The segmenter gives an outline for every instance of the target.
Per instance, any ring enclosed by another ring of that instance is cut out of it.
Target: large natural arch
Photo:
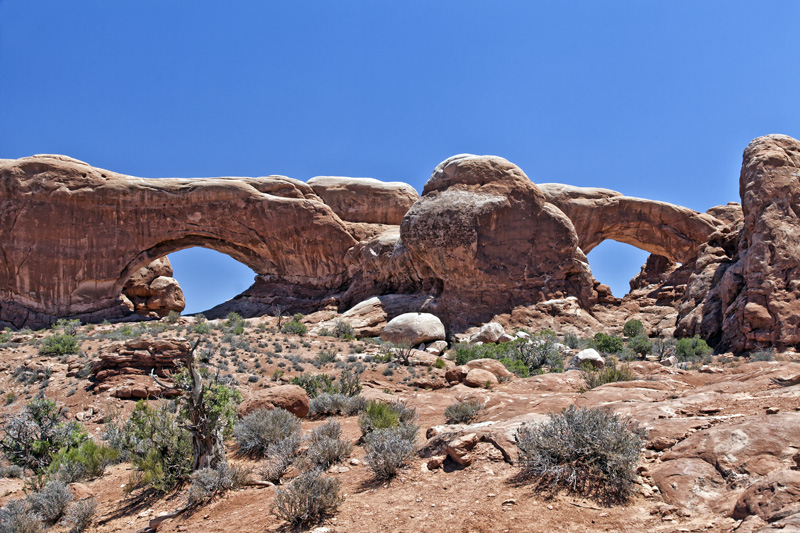
[[[575,228],[583,252],[587,254],[595,247],[606,239],[612,239],[682,263],[687,262],[697,256],[700,245],[708,241],[708,237],[725,225],[709,214],[699,213],[688,208],[664,202],[629,197],[608,189],[578,187],[554,183],[538,184],[548,201],[555,205],[569,217]]]
[[[1,320],[18,326],[48,323],[50,317],[77,316],[89,319],[120,314],[120,290],[132,273],[156,259],[183,248],[201,246],[228,254],[263,276],[320,289],[333,289],[343,284],[346,273],[345,254],[356,242],[339,218],[305,183],[279,176],[260,178],[142,179],[109,172],[63,156],[37,156],[15,160],[0,160],[0,225],[2,229],[0,282]]]

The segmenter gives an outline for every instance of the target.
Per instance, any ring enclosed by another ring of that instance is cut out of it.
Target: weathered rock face
[[[517,166],[502,158],[491,156],[459,155],[446,160],[437,167],[425,187],[421,198],[406,215],[401,225],[401,240],[413,256],[415,264],[425,264],[442,284],[440,300],[441,312],[452,325],[462,325],[470,318],[479,320],[523,303],[528,304],[569,295],[577,296],[588,303],[592,295],[592,278],[584,255],[578,247],[578,240],[570,221],[561,211],[546,202],[543,194]]]
[[[163,257],[140,269],[131,276],[123,288],[123,293],[132,303],[134,307],[134,312],[144,317],[164,317],[171,311],[181,312],[186,307],[183,293],[177,281],[172,277],[173,271],[168,258]]]
[[[415,189],[407,184],[399,182],[383,182],[370,178],[360,178],[321,176],[309,179],[308,184],[343,221],[399,225],[404,215],[417,200],[419,196]]]
[[[429,313],[406,313],[398,316],[389,321],[383,330],[381,337],[384,342],[390,342],[394,344],[405,344],[413,346],[432,341],[445,340],[445,329],[443,324],[437,316]]]
[[[333,211],[304,183],[284,177],[191,179],[140,179],[109,172],[63,156],[36,156],[17,160],[0,160],[0,246],[3,258],[0,268],[0,322],[17,326],[50,324],[55,317],[72,316],[88,319],[122,316],[130,311],[119,296],[125,283],[138,269],[171,252],[193,246],[204,246],[227,254],[262,274],[285,283],[325,290],[338,288],[346,276],[345,254],[356,242]]]
[[[710,235],[723,224],[709,214],[699,213],[687,208],[668,203],[625,196],[618,192],[606,189],[578,187],[549,183],[539,185],[547,201],[554,204],[570,218],[578,235],[581,249],[587,254],[604,240],[611,239],[632,245],[678,262],[686,262],[697,256],[699,245],[707,241]]]

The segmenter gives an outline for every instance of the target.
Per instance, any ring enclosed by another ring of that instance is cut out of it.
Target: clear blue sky
[[[800,38],[800,2],[794,1],[489,1],[391,1],[97,0],[0,0],[0,158],[15,158],[38,153],[63,153],[114,171],[146,177],[186,177],[283,174],[304,181],[316,175],[364,176],[409,182],[420,191],[435,165],[450,155],[464,152],[501,155],[520,165],[533,181],[613,188],[629,195],[675,202],[699,210],[738,199],[738,177],[742,151],[752,138],[772,132],[800,137]],[[177,276],[187,294],[188,310],[197,311],[223,301],[251,283],[251,272],[210,274],[208,256],[192,249],[173,256]],[[624,245],[604,244],[589,256],[595,275],[621,295],[647,255]]]

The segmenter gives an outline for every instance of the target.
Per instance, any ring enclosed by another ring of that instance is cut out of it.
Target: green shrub
[[[397,401],[389,403],[380,401],[368,400],[365,410],[359,415],[359,425],[363,434],[365,435],[377,429],[385,429],[395,427],[401,424],[409,424],[414,421],[416,417],[416,413],[415,409],[408,407],[403,401]]]
[[[511,372],[517,376],[522,378],[526,378],[530,376],[530,371],[523,361],[517,359],[513,359],[506,357],[498,360],[503,364],[507,370]]]
[[[138,486],[149,486],[158,491],[168,492],[191,473],[192,459],[192,445],[190,433],[182,427],[182,422],[167,402],[153,408],[147,401],[139,401],[127,421],[119,427],[113,420],[107,429],[106,438],[111,446],[120,452],[121,457],[131,461],[137,469],[127,488],[132,489]]]
[[[211,331],[211,327],[204,315],[200,314],[195,315],[195,322],[192,328],[193,332],[201,335],[205,335]]]
[[[284,324],[281,328],[281,332],[288,334],[295,334],[299,336],[304,336],[307,332],[307,326],[301,322],[303,318],[302,314],[297,313],[293,316],[292,320]]]
[[[114,463],[120,454],[117,450],[97,443],[90,439],[83,442],[80,446],[71,448],[64,448],[54,455],[52,462],[48,468],[49,475],[66,483],[71,483],[101,476],[107,467]]]
[[[40,355],[60,355],[75,354],[79,352],[80,348],[79,344],[75,337],[72,335],[57,333],[52,333],[43,340],[39,350]]]
[[[711,354],[712,350],[705,341],[696,335],[691,338],[683,338],[678,341],[676,347],[676,355],[680,361],[693,361],[704,358],[706,356]]]
[[[3,428],[4,436],[0,442],[0,448],[11,463],[31,470],[38,473],[49,466],[53,458],[60,450],[78,446],[87,439],[86,433],[78,423],[65,421],[63,410],[57,408],[55,401],[40,397],[29,402],[20,413],[12,417]]]
[[[752,362],[761,361],[773,361],[775,356],[775,348],[769,348],[767,349],[759,350],[751,353],[748,359]]]
[[[315,365],[319,367],[327,364],[335,362],[338,354],[334,348],[325,348],[320,351],[315,361]]]
[[[306,453],[306,458],[308,462],[316,468],[324,470],[350,456],[353,447],[352,444],[341,439],[341,427],[339,423],[334,420],[329,420],[313,430],[308,438],[309,444]]]
[[[638,335],[631,338],[628,342],[627,347],[634,352],[642,356],[647,355],[653,349],[653,345],[649,338],[644,335]]]
[[[564,336],[564,344],[571,349],[577,349],[580,343],[578,337],[573,333],[569,333]]]
[[[555,489],[562,488],[597,499],[606,503],[625,502],[629,497],[635,484],[636,468],[644,441],[644,432],[630,421],[603,409],[597,408],[578,408],[571,406],[560,414],[550,414],[550,421],[540,424],[526,424],[519,429],[515,437],[520,452],[519,461],[523,477],[536,477],[540,484]]]
[[[456,365],[462,365],[474,359],[489,358],[499,360],[510,371],[521,377],[527,377],[533,373],[542,373],[546,370],[557,372],[563,371],[563,359],[556,346],[556,337],[551,333],[544,332],[533,336],[530,340],[522,339],[505,343],[495,344],[472,345],[461,343],[454,347]]]
[[[360,374],[350,368],[345,368],[341,373],[338,380],[338,389],[341,394],[353,397],[357,396],[361,393],[362,389],[360,382]]]
[[[62,330],[64,334],[72,336],[76,335],[81,325],[81,321],[77,319],[59,319],[52,327],[53,330]]]
[[[581,372],[588,390],[608,383],[635,380],[636,376],[627,364],[618,365],[618,361],[611,356],[603,368],[594,370],[590,363],[582,364]]]
[[[415,442],[418,429],[418,425],[402,424],[397,426],[375,430],[366,435],[364,446],[366,453],[365,461],[372,470],[376,480],[387,480],[396,475],[399,470],[414,454],[416,450]]]
[[[181,316],[179,312],[175,310],[170,310],[168,314],[164,319],[168,324],[176,324]]]
[[[322,393],[310,400],[309,417],[313,417],[343,415],[350,416],[362,411],[366,408],[367,402],[362,396],[348,396],[338,393],[331,394],[327,393]]]
[[[233,434],[240,452],[255,457],[263,457],[267,455],[269,448],[282,440],[299,433],[301,429],[300,420],[293,414],[281,408],[276,408],[272,410],[260,409],[253,412],[243,418],[235,425]]]
[[[604,353],[617,353],[623,350],[623,341],[621,338],[603,333],[597,333],[594,337],[593,342],[597,350]]]
[[[333,378],[326,374],[308,375],[310,374],[301,374],[292,378],[291,383],[299,386],[303,388],[310,398],[314,398],[318,395],[324,392],[329,393],[334,393],[339,392],[333,383]]]
[[[437,357],[437,358],[432,366],[438,369],[442,369],[446,368],[446,362],[441,357]]]
[[[345,339],[355,339],[355,331],[352,325],[342,320],[336,320],[333,327],[333,335],[338,338]]]
[[[465,401],[458,401],[448,406],[445,410],[444,414],[448,424],[467,424],[473,421],[477,416],[479,412],[484,407],[483,402],[477,399],[469,399]]]
[[[284,489],[277,489],[275,499],[272,509],[272,513],[294,526],[308,526],[335,512],[343,500],[340,496],[340,482],[336,479],[324,477],[318,470],[310,470],[297,477]]]
[[[624,324],[623,329],[623,335],[630,338],[646,334],[645,333],[645,329],[641,321],[637,319],[630,319]]]
[[[230,312],[226,317],[225,331],[234,335],[241,335],[244,333],[245,325],[246,324],[244,318],[238,313],[234,312]]]

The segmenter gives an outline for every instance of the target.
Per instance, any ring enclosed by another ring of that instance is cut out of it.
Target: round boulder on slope
[[[441,320],[434,315],[427,313],[406,313],[398,316],[387,323],[381,335],[381,339],[385,342],[390,342],[394,344],[407,344],[411,346],[415,346],[425,342],[441,340],[445,339],[445,329]]]

